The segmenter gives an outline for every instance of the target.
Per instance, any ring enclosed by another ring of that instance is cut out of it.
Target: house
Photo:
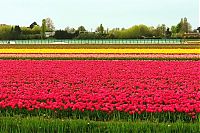
[[[5,24],[0,24],[0,26],[8,26]]]
[[[200,34],[200,27],[198,27],[197,30]]]
[[[200,33],[184,33],[183,37],[186,38],[200,38]]]
[[[54,30],[53,32],[45,32],[45,36],[48,38],[49,37],[51,37],[55,35],[55,34]]]

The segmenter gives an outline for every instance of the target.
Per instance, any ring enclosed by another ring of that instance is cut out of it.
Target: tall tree
[[[182,17],[181,20],[177,25],[176,28],[177,32],[176,30],[177,33],[182,33],[183,31],[184,33],[183,28],[184,23]]]
[[[161,26],[162,33],[162,37],[165,37],[166,35],[166,26],[167,25],[163,24]]]
[[[190,23],[188,21],[186,17],[185,16],[184,21],[183,28],[184,32],[188,33],[192,31],[192,27]]]
[[[167,28],[166,32],[165,35],[166,33],[166,38],[169,38],[167,39],[171,38],[172,33],[169,28]]]
[[[176,37],[177,31],[176,26],[171,26],[171,31],[172,37]]]
[[[10,32],[10,37],[8,38],[12,40],[19,39],[20,39],[22,31],[21,30],[20,26],[18,25],[16,25],[13,29],[13,26]]]
[[[99,27],[97,27],[96,31],[102,34],[103,34],[104,30],[104,28],[102,24],[101,23]]]
[[[49,31],[54,31],[55,29],[55,27],[53,22],[51,18],[47,18],[45,19],[46,23],[46,30]]]
[[[192,30],[191,24],[188,22],[187,18],[182,19],[184,18],[182,18],[180,22],[178,23],[176,27],[177,31],[177,33],[181,33],[180,34],[191,32]]]
[[[164,38],[165,36],[166,29],[166,25],[164,24],[160,25],[159,24],[155,30],[155,36],[157,37]]]
[[[46,19],[43,19],[42,22],[41,37],[43,39],[45,39],[46,26]]]

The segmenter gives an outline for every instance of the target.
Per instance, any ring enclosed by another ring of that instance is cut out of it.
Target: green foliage
[[[0,40],[6,39],[7,41],[9,39],[11,28],[12,30],[12,26],[8,25],[4,25],[0,26]]]
[[[172,38],[175,38],[177,33],[177,27],[176,26],[172,26],[171,28]]]
[[[31,30],[32,29],[36,26],[37,26],[39,25],[35,22],[33,22],[30,26]]]
[[[59,39],[70,39],[74,38],[74,34],[72,33],[68,33],[67,31],[61,30],[57,30],[55,33],[54,38]]]
[[[13,27],[15,28],[12,27],[9,35],[9,39],[12,40],[17,40],[21,38],[21,34],[22,32],[20,26],[16,25],[18,26]]]
[[[21,27],[22,33],[24,35],[29,35],[33,33],[31,28],[27,27]]]
[[[104,32],[104,28],[102,24],[101,23],[99,27],[97,27],[96,31],[99,33],[103,34]]]
[[[147,25],[142,25],[143,24],[139,25],[136,25],[128,29],[122,30],[117,30],[112,33],[114,34],[115,38],[120,38],[120,39],[124,38],[124,39],[139,38],[152,37],[153,35],[151,32],[150,27],[145,26]]]
[[[176,31],[177,35],[177,36],[181,36],[185,33],[188,33],[192,31],[192,29],[191,25],[187,20],[187,18],[182,19],[184,18],[182,18],[180,22],[179,22],[176,27],[177,28],[173,27],[173,31]]]
[[[66,31],[69,33],[75,33],[76,30],[74,28],[66,27],[65,30]]]
[[[151,27],[142,24],[140,25],[136,25],[132,27],[127,29],[123,28],[116,28],[109,31],[108,28],[106,31],[102,24],[101,25],[97,27],[96,32],[98,32],[94,34],[93,32],[87,32],[87,31],[84,26],[79,26],[77,30],[68,27],[64,30],[69,33],[74,34],[73,38],[84,39],[129,39],[152,38],[156,39],[165,38],[184,38],[184,33],[191,33],[189,32],[197,33],[197,29],[192,31],[192,27],[190,23],[188,22],[187,18],[182,18],[180,22],[176,25],[172,26],[171,29],[168,29],[165,24],[159,25],[157,27],[149,26]],[[41,28],[35,21],[29,27],[14,27],[6,25],[0,25],[0,40],[19,39],[37,39],[41,38],[46,39],[45,32],[50,32],[55,31],[55,27],[52,20],[49,18],[47,18],[42,20],[42,24]],[[72,37],[68,34],[67,36],[69,37],[55,37],[58,38],[65,38],[67,39]],[[198,34],[194,37],[197,38],[199,37]],[[20,30],[19,29],[21,28],[21,32],[19,32]],[[190,37],[193,38],[194,35]],[[15,29],[18,28],[17,30]]]
[[[165,34],[167,35],[165,35],[167,39],[171,38],[172,33],[168,27],[167,30]]]
[[[77,30],[80,32],[78,33],[86,32],[86,30],[84,26],[79,26]]]
[[[165,38],[166,34],[165,35],[166,31],[166,25],[164,24],[160,25],[159,24],[155,30],[155,34],[154,35],[159,38]]]
[[[39,26],[34,26],[34,28],[32,30],[32,34],[40,34],[41,32],[41,27]]]
[[[41,27],[37,25],[35,25],[32,29],[28,27],[21,27],[22,34],[21,35],[20,39],[40,39],[41,37]]]

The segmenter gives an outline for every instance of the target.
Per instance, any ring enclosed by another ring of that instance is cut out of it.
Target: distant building
[[[51,37],[55,35],[55,32],[45,32],[45,36],[48,38],[49,37]]]
[[[197,30],[200,34],[200,27],[198,27]]]
[[[0,26],[6,26],[6,24],[0,24]]]
[[[186,33],[182,36],[185,38],[200,38],[200,33]]]

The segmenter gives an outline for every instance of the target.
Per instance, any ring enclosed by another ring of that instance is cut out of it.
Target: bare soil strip
[[[198,54],[0,54],[0,57],[11,57],[22,58],[26,57],[43,58],[75,58],[200,58],[200,55]]]

